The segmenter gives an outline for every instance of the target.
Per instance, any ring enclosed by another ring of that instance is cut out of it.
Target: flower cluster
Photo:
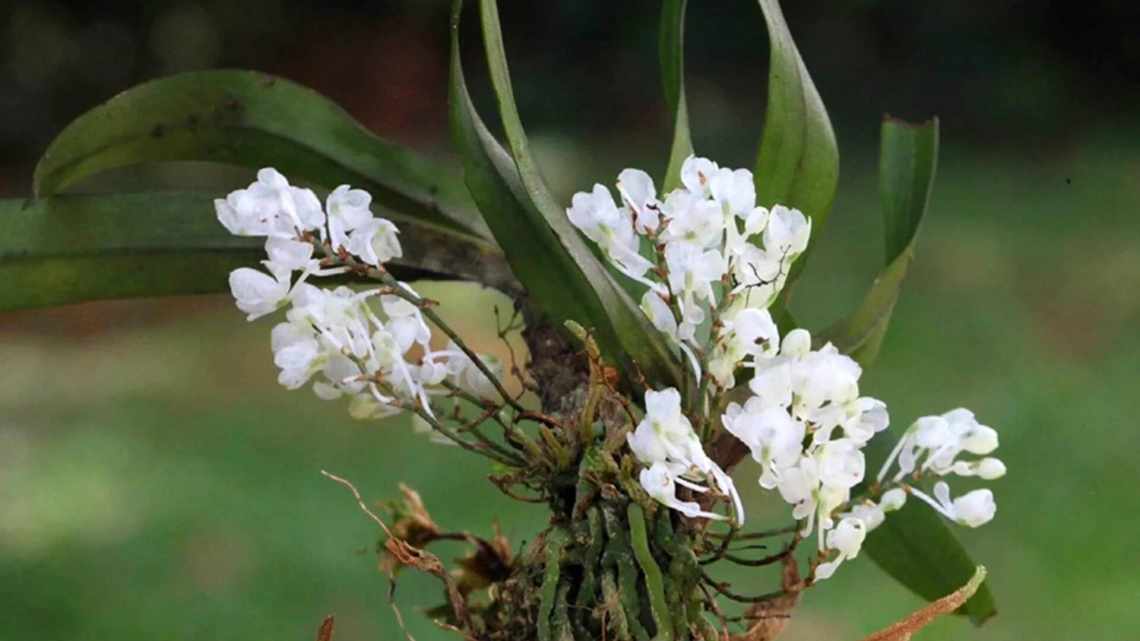
[[[740,498],[730,477],[706,455],[689,419],[681,411],[681,394],[674,387],[660,391],[648,390],[645,394],[645,416],[634,431],[627,436],[628,445],[638,460],[649,467],[640,472],[640,483],[652,498],[690,517],[725,518],[720,515],[701,510],[698,503],[678,500],[675,489],[678,484],[702,494],[709,489],[692,481],[700,481],[713,484],[724,494],[732,499],[738,522],[743,522],[744,515]]]
[[[570,221],[599,246],[617,270],[646,287],[640,306],[658,330],[669,337],[690,362],[698,391],[693,419],[722,426],[747,446],[760,469],[759,485],[777,492],[791,507],[805,537],[815,530],[822,561],[815,569],[815,579],[826,579],[844,562],[857,557],[865,537],[913,494],[953,521],[973,527],[991,520],[996,510],[991,490],[977,489],[953,500],[944,480],[934,484],[933,498],[912,484],[927,474],[999,478],[1006,470],[998,459],[986,456],[998,447],[996,431],[978,424],[967,409],[921,419],[907,431],[881,471],[871,493],[863,489],[866,465],[863,447],[890,424],[885,403],[859,394],[860,365],[829,343],[813,351],[809,332],[796,328],[782,337],[767,309],[783,288],[792,262],[806,249],[812,224],[799,211],[778,205],[768,208],[757,206],[752,174],[746,170],[722,168],[705,158],[690,157],[681,168],[682,187],[660,197],[646,172],[626,168],[617,178],[620,206],[602,184],[574,196],[567,212]],[[707,456],[675,389],[645,393],[646,416],[628,440],[632,451],[644,466],[639,481],[654,499],[691,517],[724,518],[676,496],[677,484],[701,494],[713,486],[733,499],[738,521],[744,518],[737,493],[722,469]],[[748,400],[728,404],[721,417],[708,416],[709,408],[719,406],[703,395],[709,382],[712,396],[734,388],[741,372],[750,373]],[[985,458],[960,461],[962,452]],[[887,479],[888,472],[897,461],[897,472]]]
[[[395,224],[371,213],[371,195],[343,184],[330,193],[323,205],[311,190],[293,186],[278,172],[270,168],[260,170],[254,183],[214,202],[218,219],[233,235],[266,237],[264,266],[268,273],[252,268],[238,268],[230,274],[230,286],[238,308],[253,320],[288,306],[285,320],[272,328],[271,343],[280,383],[290,389],[300,388],[316,377],[312,390],[322,399],[350,397],[350,413],[357,418],[378,418],[410,407],[431,414],[429,395],[446,392],[448,385],[483,399],[495,394],[485,373],[454,342],[441,350],[432,350],[432,332],[421,311],[423,300],[408,284],[396,281],[381,269],[387,261],[403,256]],[[357,290],[344,286],[323,289],[306,282],[311,278],[341,275],[350,269],[346,262],[361,270],[375,269],[385,283],[383,287]],[[324,263],[313,255],[319,248],[328,257]],[[493,359],[480,358],[481,363],[494,365]]]
[[[775,356],[753,360],[754,376],[748,385],[753,395],[743,404],[730,403],[721,419],[723,426],[748,447],[754,460],[761,465],[760,485],[766,489],[776,489],[793,508],[793,517],[805,520],[804,535],[809,534],[818,521],[820,532],[818,539],[821,549],[828,543],[827,530],[833,527],[832,513],[850,500],[852,489],[864,479],[865,461],[862,449],[873,436],[887,427],[889,419],[885,404],[874,398],[860,396],[858,382],[861,372],[860,366],[829,343],[818,350],[811,350],[811,338],[806,330],[796,329],[785,336]]]
[[[732,388],[734,368],[745,358],[767,354],[774,349],[775,324],[766,310],[785,283],[790,265],[807,247],[811,224],[800,211],[777,205],[770,209],[758,206],[751,171],[723,168],[705,158],[690,157],[681,168],[682,187],[659,196],[650,176],[640,169],[624,169],[617,178],[620,207],[606,187],[597,183],[590,192],[575,193],[567,213],[570,221],[598,246],[620,272],[646,287],[640,305],[657,329],[670,337],[689,359],[699,380],[703,358],[714,381],[722,388]]]
[[[938,416],[928,416],[918,419],[904,434],[884,464],[877,477],[879,483],[900,483],[905,477],[918,478],[926,474],[942,477],[953,475],[993,480],[1005,476],[1006,468],[1000,459],[990,456],[998,447],[998,434],[993,428],[980,424],[972,412],[962,407]],[[977,527],[990,521],[996,513],[996,505],[991,489],[977,489],[951,500],[948,482],[940,479],[933,487],[934,498],[912,486],[909,491],[947,518],[968,527]],[[890,469],[897,461],[898,469],[893,477],[887,478]],[[968,460],[959,458],[963,453],[983,457]]]

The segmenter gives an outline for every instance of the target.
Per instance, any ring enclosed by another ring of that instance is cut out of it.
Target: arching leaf
[[[667,192],[681,186],[680,173],[682,164],[693,152],[684,85],[683,46],[685,17],[687,0],[664,0],[662,10],[659,40],[659,53],[664,93],[674,122],[674,130],[667,168],[662,184],[662,193]]]
[[[652,382],[675,384],[681,377],[675,356],[624,290],[612,278],[602,263],[592,254],[546,186],[533,159],[513,100],[498,21],[497,8],[493,2],[482,2],[482,18],[489,63],[502,119],[514,155],[508,154],[487,130],[470,99],[460,58],[458,29],[462,0],[453,4],[451,71],[451,108],[453,133],[464,158],[465,177],[472,194],[517,277],[529,292],[532,306],[549,317],[559,328],[565,320],[573,320],[592,330],[603,351],[632,377],[634,364]]]
[[[838,151],[833,130],[822,100],[799,53],[784,17],[778,0],[758,0],[767,26],[770,44],[770,63],[768,79],[768,101],[754,175],[759,205],[768,206],[778,203],[797,208],[812,218],[813,236],[818,237],[824,226],[836,193],[839,167]],[[793,281],[803,268],[808,255],[803,255],[794,266],[788,282]]]
[[[228,290],[228,272],[237,267],[255,265],[264,258],[263,239],[231,236],[214,217],[212,195],[176,192],[127,194],[58,196],[45,199],[0,199],[0,282],[0,311],[103,299],[220,292]],[[391,263],[391,269],[399,278],[454,278],[478,281],[509,291],[518,287],[501,255],[493,245],[445,229],[412,221],[398,220],[405,257]]]
[[[127,90],[74,120],[51,144],[35,169],[35,195],[52,196],[81,180],[107,170],[144,163],[181,160],[212,161],[251,167],[273,166],[292,178],[329,188],[345,182],[371,191],[378,205],[444,226],[482,233],[483,228],[465,193],[447,168],[370,133],[333,102],[311,90],[284,79],[253,71],[220,70],[185,73],[151,81]]]
[[[880,192],[885,234],[885,266],[854,313],[822,333],[820,339],[830,341],[864,365],[872,363],[878,354],[910,263],[913,259],[917,234],[929,200],[936,168],[938,147],[938,119],[915,125],[888,117],[882,123],[880,157]]]

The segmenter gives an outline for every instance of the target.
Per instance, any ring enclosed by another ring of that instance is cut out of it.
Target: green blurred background
[[[1140,571],[1134,539],[1140,527],[1137,417],[1140,376],[1140,121],[1140,12],[1132,2],[863,2],[786,2],[789,22],[836,124],[842,158],[840,198],[794,302],[800,322],[817,329],[855,304],[882,253],[874,168],[878,116],[884,111],[908,117],[942,116],[944,145],[933,200],[914,264],[880,362],[864,378],[864,392],[887,400],[899,428],[921,415],[965,405],[999,430],[1010,475],[994,484],[1000,510],[993,524],[961,536],[990,571],[1001,614],[980,630],[950,619],[922,634],[921,639],[1140,639]],[[0,316],[0,639],[309,639],[325,614],[337,614],[338,640],[400,639],[371,550],[377,533],[342,489],[319,476],[322,468],[350,477],[370,499],[394,497],[398,481],[417,487],[441,524],[488,533],[495,519],[516,545],[542,527],[543,511],[507,500],[482,481],[487,469],[454,449],[429,444],[404,421],[353,423],[340,406],[276,387],[265,322],[249,326],[223,296],[89,304]],[[316,8],[287,0],[255,2],[16,4],[4,11],[0,74],[0,191],[26,195],[36,154],[70,118],[137,81],[182,70],[227,66],[261,68],[309,84],[340,101],[359,119],[386,137],[447,157],[445,118],[446,5],[436,2],[333,3]],[[668,133],[655,67],[656,2],[591,3],[501,3],[520,107],[557,192],[564,197],[629,165],[661,171]],[[688,80],[697,150],[730,165],[750,166],[764,106],[766,43],[758,7],[744,2],[690,3]],[[857,639],[920,604],[864,558],[807,595],[784,639]],[[493,293],[452,285],[424,286],[475,340],[493,348]],[[414,613],[441,600],[435,584],[408,574],[396,594],[416,639],[450,638]],[[779,517],[780,500],[760,493],[746,464],[737,475],[756,523]],[[739,588],[765,591],[772,577],[736,573]],[[482,86],[474,36],[467,38],[475,85]]]

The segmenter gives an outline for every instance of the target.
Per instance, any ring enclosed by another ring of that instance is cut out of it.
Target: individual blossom
[[[721,242],[725,225],[724,214],[719,204],[700,195],[676,189],[667,196],[662,206],[662,213],[668,223],[660,237],[668,243],[684,243],[700,249],[716,248]]]
[[[802,422],[789,415],[785,408],[778,405],[765,403],[765,399],[753,396],[742,406],[737,403],[730,403],[721,419],[725,428],[748,447],[754,460],[761,465],[762,472],[759,481],[763,488],[772,489],[777,486],[783,471],[798,464],[803,452],[803,442],[807,429]]]
[[[354,229],[349,237],[345,248],[351,253],[359,257],[361,261],[374,267],[379,267],[390,260],[402,257],[403,251],[398,238],[398,230],[392,222],[383,218],[371,218]]]
[[[481,399],[490,400],[497,397],[497,391],[492,382],[482,370],[452,341],[448,345],[444,353],[447,357],[446,366],[449,381],[458,388]],[[489,355],[478,355],[479,359],[492,373],[497,378],[501,376],[503,370],[502,363],[494,357]]]
[[[814,576],[818,580],[828,579],[842,563],[856,558],[865,539],[868,528],[862,518],[848,517],[842,519],[836,527],[827,533],[826,549],[835,551],[839,554],[833,559],[816,566]]]
[[[632,278],[651,286],[656,286],[651,282],[642,277],[651,266],[650,262],[638,253],[639,242],[628,212],[618,208],[608,190],[602,185],[596,184],[591,192],[579,192],[573,196],[571,207],[567,209],[567,215],[570,221],[588,237],[598,245],[623,273]]]
[[[951,498],[949,486],[945,481],[938,481],[933,488],[934,498],[915,488],[911,488],[910,493],[924,501],[947,519],[968,527],[975,528],[983,525],[993,519],[996,513],[996,504],[992,491],[988,489],[978,489],[967,493],[955,499]]]
[[[290,292],[292,271],[287,268],[268,261],[263,261],[270,274],[251,268],[239,268],[230,273],[229,282],[232,294],[238,308],[247,314],[247,320],[251,321],[278,310],[286,301]]]
[[[293,271],[300,271],[311,273],[318,271],[319,267],[318,261],[313,258],[314,248],[311,243],[283,237],[272,236],[267,238],[265,248],[269,263]]]
[[[719,331],[709,364],[709,373],[721,388],[730,389],[735,386],[735,370],[748,356],[754,359],[769,358],[776,356],[779,345],[778,329],[767,310],[744,308],[731,310],[722,320],[723,325]]]
[[[676,495],[679,476],[672,471],[667,463],[658,460],[647,468],[641,470],[639,474],[639,482],[650,497],[668,507],[676,510],[690,518],[704,518],[720,520],[726,518],[719,514],[702,510],[697,502],[689,501],[681,501]],[[704,488],[697,488],[698,493]]]
[[[649,234],[656,233],[660,225],[661,211],[661,204],[657,199],[656,190],[652,178],[645,171],[634,169],[625,169],[618,175],[617,184],[618,190],[625,205],[629,209],[633,216],[635,230],[642,234]]]
[[[321,204],[311,190],[291,186],[285,177],[272,168],[264,168],[257,173],[257,180],[246,188],[232,192],[224,199],[215,200],[215,208],[218,219],[232,234],[242,236],[275,236],[292,237],[301,232],[320,229],[324,225],[325,219]]]
[[[348,245],[348,233],[361,227],[373,220],[373,215],[370,209],[371,201],[371,195],[363,190],[351,188],[347,185],[340,185],[330,193],[326,200],[328,233],[330,244],[334,251]]]

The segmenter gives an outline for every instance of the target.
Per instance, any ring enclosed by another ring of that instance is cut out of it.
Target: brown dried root
[[[977,566],[974,576],[962,587],[950,594],[929,604],[896,623],[867,637],[862,641],[909,641],[912,635],[928,625],[939,616],[952,613],[964,604],[981,586],[987,574],[985,566]]]

